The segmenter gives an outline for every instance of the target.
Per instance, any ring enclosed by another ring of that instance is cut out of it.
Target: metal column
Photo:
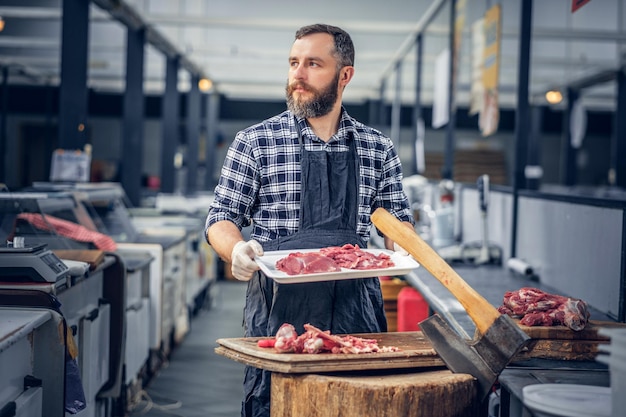
[[[572,145],[572,134],[570,126],[570,122],[572,118],[572,113],[575,104],[579,97],[579,91],[572,88],[567,88],[567,107],[563,119],[563,129],[561,152],[561,183],[568,186],[576,185],[577,179],[577,168],[576,163],[577,155],[577,151]]]
[[[59,146],[63,149],[82,149],[86,143],[86,122],[88,103],[87,76],[89,29],[89,10],[90,2],[82,0],[63,0],[62,5],[61,74],[59,106]]]
[[[7,165],[6,161],[7,155],[6,149],[7,135],[6,123],[8,111],[8,79],[9,75],[7,66],[3,66],[1,71],[2,75],[2,80],[0,88],[2,92],[0,102],[1,109],[0,116],[0,183],[4,183],[6,180],[6,173]]]
[[[175,182],[176,172],[174,164],[176,149],[179,143],[179,127],[180,99],[177,85],[178,81],[179,61],[178,57],[171,58],[167,56],[166,61],[165,88],[162,99],[162,129],[161,158],[161,186],[160,191],[164,193],[173,193],[175,189]]]
[[[386,80],[382,80],[379,90],[378,111],[378,125],[383,126],[387,124],[387,117],[385,105],[385,100]]]
[[[402,60],[396,63],[395,73],[396,73],[394,97],[392,104],[391,125],[390,133],[391,138],[395,143],[395,145],[399,150],[400,142],[401,108],[402,104],[401,98],[402,90],[401,91],[402,83]]]
[[[218,128],[220,99],[219,95],[216,91],[212,91],[208,96],[207,117],[207,132],[205,164],[206,165],[205,176],[205,189],[209,190],[214,188],[216,184],[216,179],[214,174],[215,168],[215,155],[217,151],[217,138],[219,133]]]
[[[617,73],[617,102],[615,114],[615,129],[613,139],[613,148],[611,166],[614,173],[614,185],[621,187],[626,189],[626,75],[624,72],[626,68],[622,68]]]
[[[528,189],[537,190],[540,188],[541,180],[543,173],[541,166],[541,136],[543,120],[543,107],[535,105],[530,108],[531,115],[531,133],[528,139],[528,151],[527,164],[525,170],[526,186]]]
[[[526,163],[528,135],[528,125],[529,103],[528,97],[529,85],[530,50],[532,31],[532,0],[523,0],[521,4],[519,47],[518,83],[516,120],[515,127],[515,152],[514,165],[512,223],[511,246],[511,257],[516,257],[517,220],[518,216],[518,193],[519,189],[525,187],[525,175],[524,171]]]
[[[446,127],[446,144],[444,158],[444,163],[441,174],[443,179],[453,179],[455,144],[456,113],[455,96],[455,72],[457,54],[455,53],[456,41],[455,43],[456,13],[456,0],[450,0],[450,20],[449,25],[450,29],[449,44],[449,49],[450,57],[449,61],[448,98],[448,123]]]
[[[200,93],[198,85],[199,79],[198,75],[192,73],[191,78],[191,87],[187,99],[187,114],[186,133],[187,143],[186,156],[187,178],[187,193],[192,194],[197,191],[198,173],[198,148],[200,129],[200,113],[201,109],[200,102]]]
[[[413,159],[413,173],[417,174],[421,174],[425,168],[424,166],[420,166],[417,155],[417,153],[423,151],[423,143],[424,138],[419,136],[423,135],[424,124],[422,114],[421,96],[422,84],[423,35],[420,32],[416,37],[416,69],[415,78],[415,100],[413,112]],[[417,145],[422,143],[422,146]]]
[[[143,85],[145,29],[136,30],[128,29],[127,34],[126,67],[126,87],[124,97],[124,113],[122,139],[122,159],[121,179],[122,185],[133,206],[140,206],[142,181],[142,175],[144,123],[144,104]]]

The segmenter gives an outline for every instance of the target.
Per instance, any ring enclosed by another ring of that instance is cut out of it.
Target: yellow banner
[[[500,56],[501,20],[501,6],[497,4],[487,11],[484,18],[484,36],[483,69],[483,85],[485,89],[497,89],[498,85],[498,80]]]
[[[500,53],[501,23],[501,6],[498,4],[489,9],[484,16],[484,46],[482,72],[483,94],[484,92],[482,107],[479,116],[479,127],[483,136],[489,136],[497,131],[499,123],[499,105],[498,92]]]

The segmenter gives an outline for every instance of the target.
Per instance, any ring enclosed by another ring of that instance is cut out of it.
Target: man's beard
[[[305,118],[315,118],[323,116],[329,113],[332,109],[338,97],[338,89],[339,73],[338,71],[333,81],[324,88],[320,90],[316,89],[305,83],[301,82],[295,82],[290,85],[287,81],[286,92],[287,108],[298,117]],[[293,91],[298,87],[302,87],[308,92],[312,93],[312,97],[306,101],[301,95],[298,99],[294,98]]]

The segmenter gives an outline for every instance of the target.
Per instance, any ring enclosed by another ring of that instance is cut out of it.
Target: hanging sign
[[[431,123],[433,128],[436,129],[441,127],[447,124],[449,120],[449,110],[448,106],[449,102],[449,89],[448,78],[450,62],[450,50],[445,48],[437,57],[435,62],[434,85],[433,100],[432,119]]]
[[[474,115],[479,113],[482,106],[484,90],[482,80],[482,71],[484,44],[484,20],[482,17],[472,25],[471,30],[472,35],[471,38],[472,51],[471,56],[471,81],[470,92],[469,115]]]
[[[585,107],[580,98],[573,104],[569,121],[570,125],[570,142],[572,147],[576,149],[580,148],[586,133],[587,121],[587,113]]]
[[[483,136],[487,136],[496,132],[499,124],[499,109],[498,94],[500,51],[501,25],[501,6],[498,4],[488,10],[484,17],[484,46],[483,57],[482,78],[484,94],[484,98],[479,118],[479,126]]]
[[[452,76],[452,100],[451,107],[452,111],[456,111],[456,95],[458,75],[460,66],[461,51],[463,36],[463,31],[465,24],[465,18],[466,0],[457,0],[455,6],[455,19],[454,36],[452,60],[453,69]]]

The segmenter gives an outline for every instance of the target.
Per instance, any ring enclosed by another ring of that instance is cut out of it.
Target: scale
[[[479,206],[481,214],[482,226],[482,239],[477,242],[471,242],[437,248],[437,251],[444,260],[449,263],[459,262],[477,265],[490,264],[500,265],[502,261],[502,249],[500,246],[490,243],[488,237],[488,223],[487,219],[488,215],[489,193],[489,176],[485,174],[480,176],[477,181],[477,186],[479,197]]]
[[[63,288],[67,287],[67,279],[70,273],[69,267],[48,248],[46,243],[32,246],[18,247],[5,246],[0,247],[0,288],[7,289],[36,289],[54,293]]]

